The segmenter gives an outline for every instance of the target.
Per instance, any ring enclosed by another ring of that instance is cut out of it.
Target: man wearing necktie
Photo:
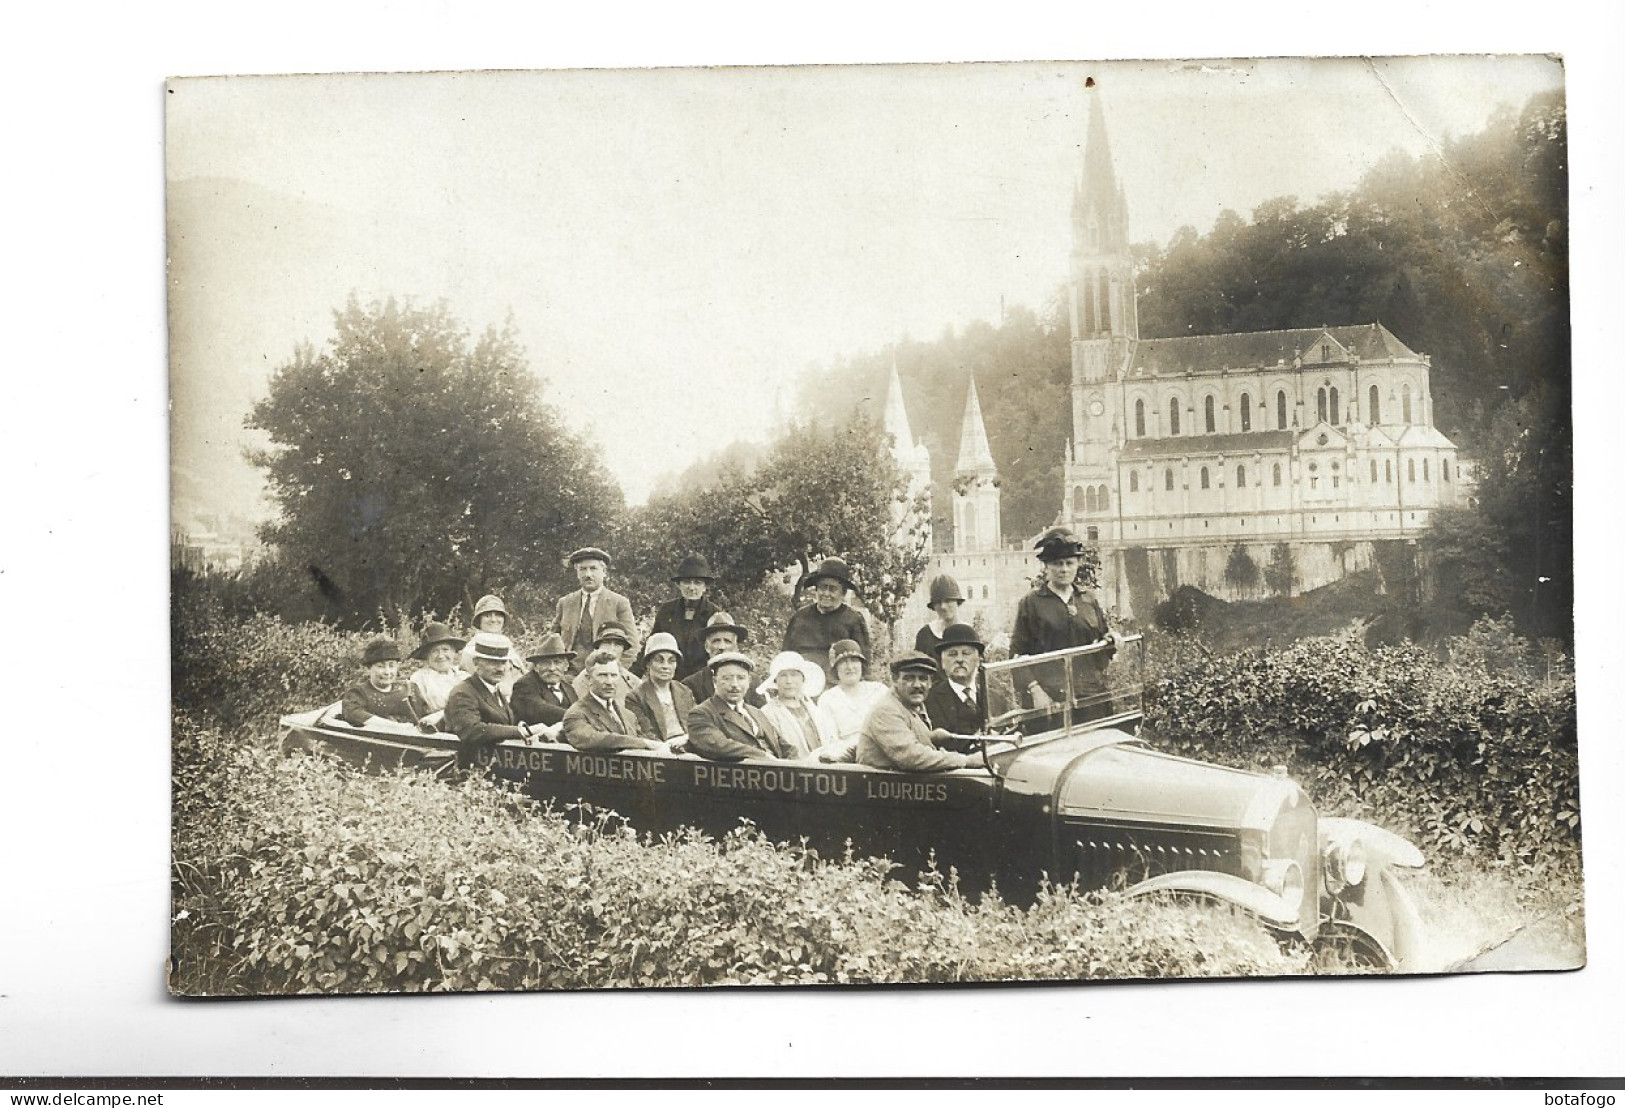
[[[912,773],[928,773],[979,766],[981,760],[975,756],[942,748],[948,743],[966,736],[956,735],[941,726],[934,727],[925,712],[925,699],[938,672],[937,664],[924,654],[911,650],[894,659],[890,666],[893,679],[893,693],[879,702],[870,713],[859,736],[857,760],[861,765]]]
[[[601,650],[589,657],[585,671],[588,678],[588,692],[565,712],[562,725],[563,739],[577,749],[599,752],[630,750],[652,750],[670,753],[669,744],[640,734],[634,717],[622,710],[615,702],[614,694],[621,670],[617,656]]]
[[[557,742],[565,712],[579,699],[564,675],[575,654],[565,648],[562,636],[552,632],[544,641],[538,651],[527,658],[533,669],[517,681],[513,689],[511,706],[519,722],[540,724],[544,737]]]
[[[554,626],[566,644],[582,659],[589,655],[604,624],[613,622],[629,629],[637,624],[628,598],[608,588],[605,583],[612,562],[608,553],[597,547],[583,547],[572,552],[566,559],[575,571],[580,588],[559,599],[556,608]],[[577,672],[573,658],[571,672]]]
[[[941,672],[925,699],[925,708],[934,723],[949,732],[960,735],[978,734],[986,729],[988,714],[985,686],[980,670],[985,647],[971,626],[963,624],[951,624],[945,628],[936,650]]]
[[[769,760],[790,760],[798,756],[795,748],[783,738],[765,714],[746,700],[746,693],[752,681],[753,666],[748,656],[732,651],[712,655],[707,664],[713,677],[715,693],[692,710],[688,715],[689,752],[717,761]]]
[[[505,740],[526,739],[540,732],[539,726],[518,723],[500,683],[507,669],[513,649],[512,642],[504,635],[482,631],[476,633],[471,641],[474,675],[453,688],[448,695],[443,723],[445,729],[457,735],[464,748],[488,747]]]

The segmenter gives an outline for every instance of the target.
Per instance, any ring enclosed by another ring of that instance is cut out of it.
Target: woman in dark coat
[[[706,594],[715,577],[705,557],[696,555],[684,558],[670,580],[679,590],[680,596],[659,606],[650,634],[668,633],[674,637],[680,648],[676,680],[682,681],[691,675],[704,669],[707,655],[703,641],[703,632],[709,619],[719,611]],[[640,659],[636,669],[641,675],[645,668],[645,659]]]
[[[1041,536],[1037,544],[1038,556],[1044,567],[1043,582],[1019,602],[1010,647],[1012,656],[1034,655],[1106,641],[1112,644],[1105,649],[1072,662],[1074,716],[1089,719],[1110,714],[1110,697],[1106,690],[1105,671],[1115,651],[1115,641],[1099,603],[1077,580],[1085,547],[1072,531],[1055,527]],[[1058,708],[1065,696],[1066,682],[1062,662],[1032,666],[1026,699],[1035,708]]]

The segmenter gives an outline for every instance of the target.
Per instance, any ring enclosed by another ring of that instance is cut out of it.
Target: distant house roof
[[[1246,433],[1132,439],[1127,441],[1121,451],[1124,458],[1140,457],[1145,458],[1208,454],[1240,454],[1271,450],[1285,450],[1291,448],[1296,432],[1277,430]]]
[[[1138,340],[1129,371],[1129,378],[1195,375],[1216,375],[1226,368],[1237,371],[1267,369],[1281,365],[1290,369],[1296,356],[1302,355],[1304,365],[1320,364],[1323,335],[1333,340],[1330,363],[1346,362],[1352,353],[1365,362],[1395,360],[1419,361],[1419,356],[1379,323],[1363,325]]]

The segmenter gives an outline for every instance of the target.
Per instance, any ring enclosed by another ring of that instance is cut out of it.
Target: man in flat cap
[[[689,752],[717,761],[740,761],[749,759],[792,760],[797,753],[781,736],[773,724],[761,710],[746,702],[745,693],[752,683],[753,665],[748,656],[728,650],[708,659],[708,669],[713,675],[716,693],[692,709],[688,717]]]
[[[629,599],[609,589],[605,584],[612,561],[608,553],[598,547],[582,547],[570,553],[566,560],[574,569],[580,587],[557,601],[554,626],[568,647],[583,659],[592,651],[604,624],[614,622],[626,629],[635,628],[636,622]]]
[[[829,650],[834,643],[844,640],[857,642],[865,657],[870,653],[870,639],[866,621],[862,613],[846,604],[847,593],[858,591],[846,562],[838,557],[825,558],[805,579],[803,585],[814,590],[814,602],[797,609],[786,625],[782,651],[797,653],[819,665],[825,672],[826,684],[834,684],[834,676],[828,665]]]
[[[891,661],[892,692],[872,709],[860,734],[857,752],[857,763],[871,767],[914,773],[940,772],[981,765],[979,757],[942,748],[942,744],[969,739],[940,728],[933,728],[925,713],[924,702],[938,671],[937,663],[922,653],[910,650]]]

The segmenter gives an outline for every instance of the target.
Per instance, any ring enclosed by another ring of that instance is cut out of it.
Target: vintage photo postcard
[[[170,992],[214,996],[1416,974],[1579,968],[1585,960],[1573,635],[1567,136],[1562,60],[1532,55],[175,78],[165,89],[172,456],[173,896]]]

